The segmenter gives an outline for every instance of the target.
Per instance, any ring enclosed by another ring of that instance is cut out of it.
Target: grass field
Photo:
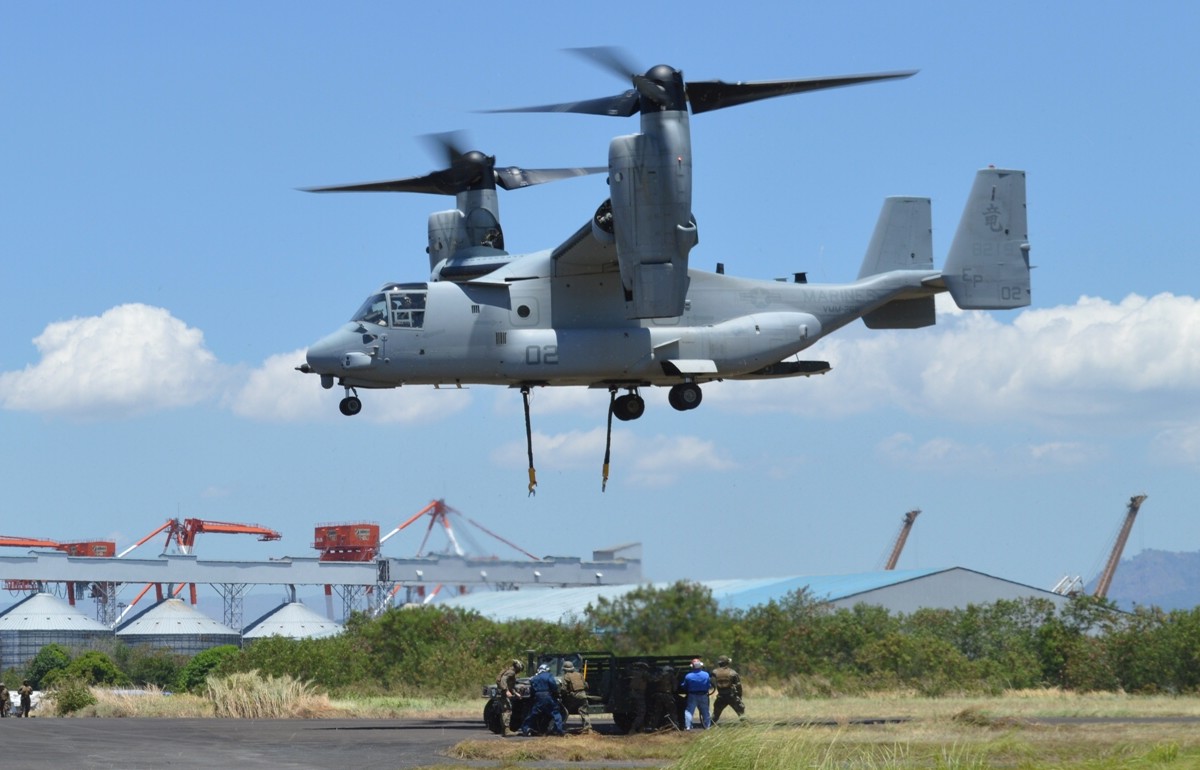
[[[294,693],[296,705],[280,701],[277,715],[304,718],[418,718],[479,719],[479,737],[455,745],[442,768],[484,765],[510,768],[536,762],[540,768],[643,766],[691,770],[867,768],[873,770],[1001,768],[1064,770],[1105,770],[1121,768],[1200,768],[1200,698],[1106,694],[1079,695],[1054,691],[1019,691],[996,696],[926,698],[901,692],[864,697],[797,700],[762,692],[747,698],[749,720],[741,725],[727,712],[727,725],[710,731],[629,736],[599,733],[558,738],[493,737],[481,724],[482,699],[453,701],[388,698],[332,699],[301,690]],[[188,695],[113,695],[97,689],[98,703],[76,714],[80,717],[154,716],[159,717],[216,716],[212,700]]]

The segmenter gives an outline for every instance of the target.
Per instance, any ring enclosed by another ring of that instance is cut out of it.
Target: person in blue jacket
[[[538,666],[537,673],[530,680],[529,685],[534,701],[533,707],[525,719],[519,733],[524,736],[531,735],[531,729],[540,715],[548,715],[552,720],[552,732],[556,735],[561,736],[565,735],[562,719],[558,706],[559,686],[555,677],[551,674],[547,665],[543,664]]]
[[[699,710],[704,729],[711,727],[711,722],[709,708],[709,697],[711,690],[711,681],[709,673],[703,669],[703,662],[699,659],[693,659],[691,671],[684,677],[681,687],[687,695],[686,710],[684,714],[685,730],[691,730],[693,725],[693,714],[695,710]]]

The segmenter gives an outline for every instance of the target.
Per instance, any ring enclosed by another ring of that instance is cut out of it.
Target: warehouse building
[[[960,567],[935,569],[880,571],[842,575],[696,581],[709,589],[722,610],[746,610],[773,600],[780,601],[794,591],[807,589],[812,595],[836,608],[849,608],[861,603],[883,607],[890,612],[908,614],[920,609],[958,609],[1005,600],[1043,598],[1062,608],[1069,600],[1066,596]],[[553,622],[567,622],[581,618],[585,608],[601,598],[614,600],[639,587],[634,584],[569,588],[525,589],[514,591],[476,592],[449,598],[439,605],[473,610],[496,621],[535,619]],[[654,583],[654,589],[668,588],[671,583]]]

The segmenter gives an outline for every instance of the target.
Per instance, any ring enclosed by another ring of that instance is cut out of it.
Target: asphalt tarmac
[[[398,720],[263,720],[116,718],[107,719],[12,718],[0,720],[0,764],[7,770],[78,770],[108,767],[135,770],[233,768],[351,770],[410,768],[450,762],[442,752],[462,740],[492,738],[480,719]]]

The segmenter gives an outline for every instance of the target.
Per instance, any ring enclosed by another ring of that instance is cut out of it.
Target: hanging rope
[[[606,486],[609,475],[609,469],[611,450],[612,423],[614,407],[616,396],[616,388],[610,388],[610,403],[607,418],[607,423],[606,446],[602,471],[602,492],[606,491]]]
[[[536,471],[534,466],[529,399],[530,390],[528,386],[521,386],[521,392],[523,400],[527,443],[527,450],[529,466],[528,469],[529,480],[528,489],[528,496],[535,496],[537,483],[536,476]]]

